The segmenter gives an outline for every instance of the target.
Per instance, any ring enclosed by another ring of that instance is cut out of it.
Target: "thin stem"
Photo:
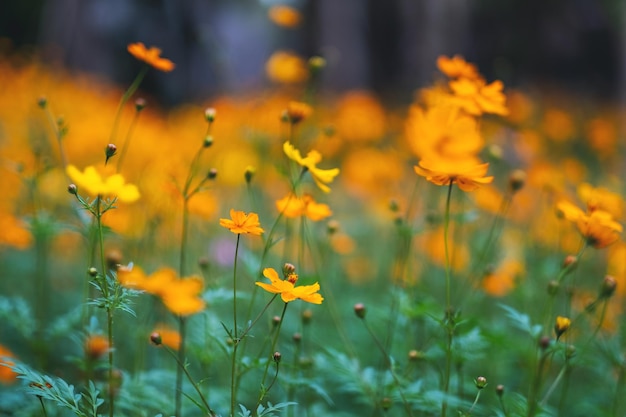
[[[236,394],[237,376],[236,361],[237,351],[239,344],[237,325],[237,264],[240,238],[241,234],[237,234],[236,248],[235,253],[233,273],[233,334],[233,350],[231,366],[231,404],[230,413],[231,417],[235,417]]]
[[[202,392],[199,388],[197,383],[194,380],[188,371],[184,363],[180,361],[180,359],[167,345],[162,345],[167,352],[171,355],[178,364],[178,368],[183,370],[184,373],[198,394],[202,402],[206,408],[209,413],[211,417],[217,416],[217,414],[213,411],[205,397]]]
[[[130,125],[126,136],[120,150],[117,163],[116,169],[117,173],[121,171],[121,167],[124,160],[128,151],[131,139],[136,125],[142,110],[137,107],[135,113]]]
[[[475,399],[472,405],[468,411],[468,416],[470,415],[478,401],[480,397],[480,395],[482,391],[480,388],[477,392]]]
[[[45,405],[45,404],[42,397],[40,396],[38,396],[38,398],[40,402],[43,414],[44,417],[48,417],[47,411]]]
[[[540,405],[543,406],[546,404],[549,398],[552,394],[563,377],[569,367],[569,362],[567,359],[566,361],[561,369],[559,373],[549,388],[544,397],[540,402]]]
[[[545,365],[548,355],[542,352],[536,371],[528,398],[528,417],[535,417],[537,410],[537,403],[536,399],[541,386],[541,382],[543,373],[543,369]]]
[[[150,66],[145,66],[138,74],[136,78],[122,96],[118,105],[111,132],[109,143],[113,143],[117,134],[117,130],[119,125],[119,120],[124,106],[129,99],[136,91],[141,83],[147,72]]]
[[[451,270],[449,250],[448,235],[449,228],[450,210],[451,195],[452,191],[453,181],[452,179],[449,184],[446,202],[444,222],[444,241],[445,263],[445,276],[446,298],[446,311],[449,311],[451,306],[450,293],[450,288],[451,284],[450,282]]]
[[[626,364],[620,362],[619,367],[619,372],[617,381],[616,385],[616,389],[614,399],[613,397],[612,412],[611,417],[617,417],[620,406],[620,401],[623,397],[622,398],[621,392],[623,388],[626,381]]]
[[[178,316],[179,331],[180,337],[180,342],[177,361],[179,365],[177,368],[176,381],[175,404],[175,417],[182,417],[182,372],[188,373],[184,365],[186,352],[186,319],[182,316]]]
[[[452,346],[454,327],[454,322],[453,313],[451,307],[450,292],[451,282],[451,271],[448,238],[450,211],[450,206],[453,183],[451,179],[448,188],[444,220],[444,240],[445,262],[445,275],[446,307],[444,325],[447,333],[446,348],[446,359],[443,384],[444,397],[441,410],[441,416],[446,417],[447,411],[447,396],[449,392],[449,388],[452,360]]]

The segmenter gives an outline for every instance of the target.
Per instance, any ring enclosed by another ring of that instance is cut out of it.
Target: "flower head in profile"
[[[248,214],[242,211],[237,211],[231,208],[230,213],[231,219],[220,219],[220,226],[229,229],[232,233],[239,234],[245,234],[260,235],[265,232],[260,226],[258,214],[252,212]]]
[[[562,201],[557,204],[557,213],[567,220],[575,224],[578,230],[588,244],[598,249],[604,248],[618,241],[623,228],[621,224],[615,221],[611,214],[603,210],[597,209],[590,212],[586,213],[575,205],[567,201]]]
[[[283,149],[288,158],[294,161],[304,168],[308,170],[316,184],[321,190],[327,193],[330,192],[330,188],[326,184],[330,184],[340,172],[339,168],[329,169],[321,169],[316,166],[321,161],[322,157],[318,151],[314,150],[309,151],[306,157],[302,158],[300,151],[293,146],[288,140],[283,145]]]
[[[468,113],[472,115],[478,116],[484,113],[495,114],[505,116],[509,113],[505,103],[507,98],[502,91],[504,87],[503,83],[498,80],[488,84],[482,79],[477,79],[459,78],[461,79],[449,81],[449,85],[453,93],[452,102]]]
[[[481,78],[477,68],[474,64],[466,62],[464,58],[458,55],[453,56],[452,58],[442,55],[437,58],[437,66],[440,71],[450,78],[459,78],[461,77],[471,79],[477,79]]]
[[[493,176],[486,176],[489,163],[479,163],[472,158],[464,161],[448,160],[439,160],[431,161],[421,160],[418,165],[413,168],[418,175],[425,177],[430,182],[437,185],[444,186],[455,184],[463,191],[472,191],[483,185],[493,182]]]
[[[118,279],[123,286],[134,289],[141,290],[160,297],[166,307],[173,313],[182,316],[192,315],[202,311],[205,307],[205,301],[200,297],[203,287],[203,281],[199,276],[194,276],[183,278],[179,278],[174,270],[170,268],[163,268],[156,271],[149,276],[146,276],[142,269],[138,267],[126,268],[128,267],[122,267],[118,269]]]
[[[127,51],[137,59],[146,63],[158,70],[165,72],[169,72],[174,69],[175,65],[171,60],[160,57],[161,51],[160,49],[153,46],[148,48],[141,42],[128,44]]]
[[[305,216],[313,221],[320,221],[332,215],[332,211],[328,205],[316,202],[311,195],[305,193],[302,197],[298,197],[292,194],[290,194],[276,201],[276,206],[279,212],[289,218],[297,218],[303,216]]]
[[[292,101],[288,103],[286,112],[290,123],[296,124],[307,118],[312,112],[312,108],[307,104],[303,102]]]
[[[324,298],[318,293],[320,287],[318,283],[312,285],[294,286],[298,278],[295,273],[288,274],[287,279],[281,279],[273,268],[264,268],[263,275],[270,280],[270,284],[259,282],[254,283],[267,291],[274,294],[280,294],[282,300],[286,303],[299,299],[314,304],[321,304]]]
[[[554,329],[558,340],[562,334],[566,332],[570,327],[571,325],[571,321],[569,318],[561,316],[557,316],[555,322],[555,324]]]
[[[124,177],[120,174],[115,174],[108,176],[103,176],[98,172],[94,166],[88,166],[82,172],[73,165],[69,165],[66,170],[67,174],[80,190],[84,189],[89,194],[93,196],[111,197],[115,197],[120,201],[130,203],[137,201],[140,197],[140,193],[135,185],[125,183]]]

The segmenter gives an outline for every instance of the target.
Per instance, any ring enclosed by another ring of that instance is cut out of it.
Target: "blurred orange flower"
[[[160,336],[162,344],[167,346],[174,350],[178,350],[180,346],[181,340],[180,333],[177,331],[170,328],[166,326],[159,325],[153,330],[152,334],[156,333]]]
[[[236,211],[231,208],[230,213],[231,219],[220,219],[220,226],[229,229],[232,233],[239,234],[252,234],[258,236],[265,232],[260,226],[258,214],[252,212],[247,214],[242,211]]]
[[[163,268],[158,270],[148,277],[145,274],[141,268],[137,267],[128,268],[122,267],[118,269],[118,279],[122,285],[126,287],[144,291],[157,296],[161,298],[165,306],[173,313],[181,316],[185,316],[201,312],[205,307],[205,302],[200,296],[203,286],[203,279],[197,276],[193,276],[184,278],[178,278],[176,272],[170,268]]]
[[[132,184],[126,184],[124,177],[120,174],[115,174],[105,178],[99,174],[94,166],[89,166],[82,172],[72,165],[69,165],[66,170],[68,175],[78,188],[79,193],[84,188],[91,196],[115,197],[120,201],[130,203],[137,201],[141,196],[136,186]]]
[[[457,184],[460,189],[464,191],[472,191],[485,184],[493,182],[493,176],[485,176],[487,172],[489,163],[477,163],[470,159],[468,162],[439,160],[433,162],[421,160],[418,165],[413,168],[418,175],[425,177],[430,182],[437,185],[444,186],[452,184]]]
[[[303,102],[293,101],[289,101],[287,108],[287,114],[291,123],[296,124],[307,118],[312,113],[313,109],[307,104]]]
[[[572,203],[566,201],[562,201],[557,204],[557,213],[567,220],[575,224],[579,232],[585,239],[589,245],[599,249],[610,245],[618,241],[620,237],[619,235],[623,229],[621,224],[615,221],[610,213],[602,210],[595,210],[590,213],[586,213]]]
[[[153,47],[148,48],[141,42],[128,44],[127,51],[137,59],[145,62],[156,69],[165,72],[169,72],[173,70],[176,65],[168,59],[160,57],[161,51],[159,48]]]
[[[267,62],[265,67],[268,78],[274,82],[286,84],[296,84],[305,81],[308,77],[308,69],[304,60],[296,54],[285,51],[275,51],[270,57]]]
[[[306,157],[303,158],[298,150],[288,141],[283,144],[284,152],[289,158],[308,170],[313,178],[317,186],[323,191],[327,193],[330,192],[330,188],[326,184],[331,183],[340,172],[339,168],[329,169],[323,169],[317,168],[317,164],[322,160],[321,154],[315,150],[310,150]]]
[[[311,195],[305,194],[300,198],[291,194],[290,194],[276,201],[276,206],[279,212],[289,218],[295,218],[305,216],[314,221],[322,220],[332,215],[332,211],[328,205],[316,202]]]
[[[6,245],[14,247],[18,249],[26,249],[32,244],[32,236],[25,222],[9,214],[0,212],[0,229],[2,232],[0,235],[0,245]]]
[[[456,55],[451,58],[442,55],[437,58],[437,66],[442,73],[451,78],[459,78],[461,77],[471,79],[479,79],[480,75],[476,66],[473,64],[466,62],[463,57]]]
[[[582,183],[577,188],[577,193],[581,201],[585,203],[589,212],[599,209],[609,212],[614,217],[618,219],[622,216],[624,202],[621,196],[604,188],[596,188],[587,183]]]
[[[271,284],[256,282],[255,284],[271,293],[280,294],[283,301],[286,303],[299,299],[314,304],[321,304],[324,298],[318,293],[320,287],[318,283],[312,285],[308,285],[296,287],[294,285],[298,278],[296,274],[289,275],[286,280],[280,279],[277,272],[272,268],[264,268],[263,275],[271,281]]]
[[[13,362],[3,358],[10,358],[14,357],[13,353],[7,348],[1,345],[0,346],[0,382],[4,384],[10,384],[16,381],[17,375],[13,370],[2,364],[13,365]]]
[[[302,19],[300,12],[293,8],[288,6],[282,5],[278,5],[270,8],[268,14],[270,20],[279,26],[287,28],[293,28],[299,25]]]
[[[506,97],[502,91],[504,87],[503,83],[499,80],[487,85],[483,79],[475,79],[462,78],[448,82],[454,95],[453,103],[454,103],[470,114],[477,116],[486,113],[502,115],[508,115],[508,110],[505,103]]]
[[[101,357],[106,354],[109,350],[110,346],[107,338],[101,335],[89,335],[85,341],[84,350],[87,357],[93,359],[97,359]]]

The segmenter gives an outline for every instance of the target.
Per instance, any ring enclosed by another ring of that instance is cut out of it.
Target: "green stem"
[[[538,402],[537,404],[536,399],[541,386],[541,382],[543,373],[543,369],[545,365],[548,354],[542,353],[537,367],[528,398],[528,417],[533,417],[536,415]]]
[[[125,159],[135,127],[139,118],[141,111],[137,107],[135,113],[128,130],[127,134],[123,143],[120,150],[116,168],[116,172],[120,173],[122,164]]]
[[[230,413],[231,417],[235,417],[236,396],[237,374],[236,359],[239,343],[237,325],[237,264],[240,238],[241,234],[237,234],[236,248],[235,253],[233,273],[233,334],[233,350],[231,366],[231,404]]]
[[[263,376],[261,382],[261,391],[257,402],[255,406],[254,410],[258,409],[258,407],[265,396],[271,386],[265,389],[265,383],[270,363],[273,361],[268,358],[264,371]],[[270,352],[270,358],[272,357],[275,350],[278,338],[280,334],[280,329],[282,325],[287,308],[288,304],[289,303],[285,302],[276,331],[271,347]]]
[[[623,388],[626,381],[626,363],[619,363],[619,370],[618,379],[616,385],[616,389],[614,399],[613,397],[612,412],[611,417],[617,417],[619,412],[620,400],[623,398],[621,394]]]
[[[186,345],[186,319],[182,316],[178,316],[178,320],[180,339],[180,343],[176,360],[178,364],[176,378],[175,407],[175,417],[182,417],[182,376],[183,372],[188,373],[185,365]]]
[[[560,382],[569,367],[569,362],[567,359],[566,361],[561,369],[559,373],[549,388],[544,397],[540,402],[540,405],[543,406],[546,404],[549,398],[552,394]]]
[[[444,323],[447,332],[446,349],[446,359],[443,384],[444,397],[441,410],[441,416],[446,417],[447,411],[447,396],[449,392],[449,386],[451,370],[452,354],[452,346],[454,327],[454,315],[451,308],[450,290],[451,284],[451,270],[449,250],[448,239],[450,212],[450,206],[453,183],[451,179],[448,188],[444,220],[444,241],[445,263],[445,280],[446,302],[446,307]]]
[[[477,392],[475,399],[472,405],[468,411],[468,416],[470,415],[478,401],[480,397],[480,395],[482,391],[480,388]]]
[[[136,91],[141,83],[147,72],[150,66],[145,66],[138,74],[136,78],[125,92],[121,98],[117,108],[110,136],[109,143],[114,143],[117,132],[120,117],[125,104]]]
[[[42,397],[40,396],[38,396],[38,398],[40,402],[43,414],[44,417],[48,417],[47,411],[45,405],[45,404]]]

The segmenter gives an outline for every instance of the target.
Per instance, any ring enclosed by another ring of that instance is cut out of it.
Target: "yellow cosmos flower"
[[[440,71],[450,78],[458,78],[462,77],[470,79],[477,79],[481,78],[477,68],[474,64],[466,62],[465,59],[458,55],[456,55],[451,58],[442,55],[437,58],[437,66]]]
[[[448,82],[454,94],[454,103],[470,114],[477,116],[487,113],[502,115],[508,115],[508,110],[505,104],[506,97],[502,91],[504,87],[503,83],[499,80],[487,85],[485,81],[481,79],[475,79],[462,78]]]
[[[473,158],[466,161],[447,160],[431,161],[420,160],[419,165],[413,168],[418,175],[425,177],[428,181],[437,185],[444,186],[452,184],[457,184],[460,189],[464,191],[472,191],[478,188],[482,185],[491,183],[493,180],[493,176],[485,176],[488,169],[488,163],[476,163]]]
[[[300,199],[292,194],[290,194],[275,202],[279,212],[289,218],[295,218],[305,216],[313,221],[320,221],[332,215],[332,211],[328,205],[316,202],[310,194],[304,194]]]
[[[265,232],[260,226],[258,214],[252,212],[248,214],[242,211],[236,211],[231,208],[230,213],[231,219],[220,219],[220,226],[227,228],[233,233],[238,234],[245,234],[260,235]]]
[[[87,166],[83,173],[73,165],[69,165],[66,170],[67,174],[80,190],[84,189],[89,194],[93,196],[111,197],[115,197],[120,201],[130,203],[137,201],[141,196],[136,186],[132,184],[126,184],[124,177],[120,174],[115,174],[105,178],[100,175],[94,166]]]
[[[622,225],[614,220],[612,215],[606,211],[597,209],[587,213],[568,201],[562,201],[557,204],[557,213],[567,220],[575,224],[580,233],[587,242],[587,243],[595,248],[600,249],[608,246],[618,241],[623,230]]]
[[[194,276],[183,278],[178,278],[176,272],[170,268],[163,268],[158,270],[148,277],[140,267],[126,268],[123,267],[118,269],[118,279],[123,286],[130,288],[141,290],[160,297],[166,307],[173,313],[182,316],[186,316],[200,312],[205,308],[205,302],[200,296],[203,286],[203,281],[199,276]]]
[[[301,14],[295,9],[291,7],[282,5],[278,5],[270,8],[268,12],[268,15],[271,21],[275,23],[276,25],[287,28],[293,28],[299,25],[302,19]]]
[[[326,184],[330,184],[340,172],[339,168],[329,169],[323,169],[317,168],[317,164],[322,160],[321,154],[315,150],[311,150],[304,159],[298,150],[287,140],[283,145],[284,152],[289,158],[308,170],[313,178],[317,186],[323,191],[327,193],[330,192],[330,188]]]
[[[309,116],[313,111],[311,107],[307,104],[303,102],[292,101],[288,103],[287,109],[287,113],[289,120],[292,124],[296,124],[300,122]]]
[[[283,301],[287,303],[298,299],[315,304],[321,304],[324,298],[318,293],[320,287],[318,283],[311,285],[301,286],[297,287],[294,285],[297,280],[297,274],[290,274],[287,280],[280,279],[277,272],[272,268],[264,268],[263,275],[271,281],[271,284],[256,282],[255,284],[269,292],[275,294],[280,294]]]
[[[147,48],[142,42],[138,42],[127,45],[127,51],[137,59],[145,62],[156,69],[165,72],[170,72],[175,68],[175,64],[168,59],[160,57],[161,51],[159,48],[154,47]]]

